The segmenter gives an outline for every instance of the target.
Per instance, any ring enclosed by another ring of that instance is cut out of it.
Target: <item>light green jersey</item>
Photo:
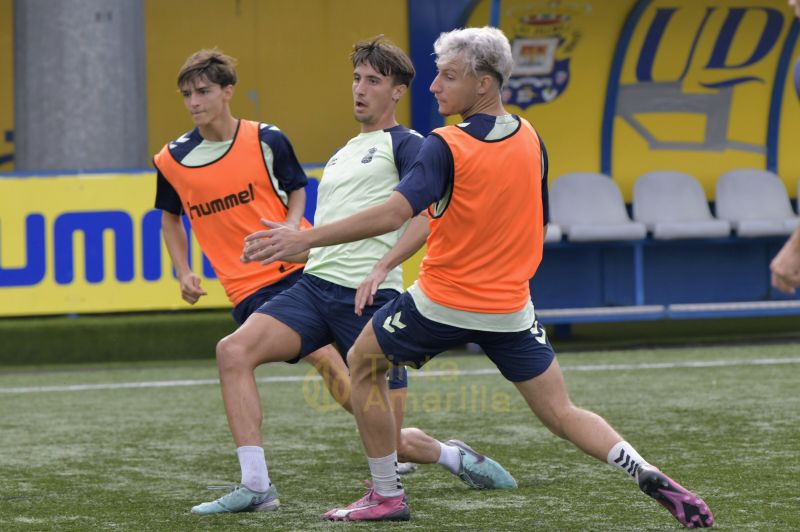
[[[318,190],[317,203],[314,225],[319,226],[344,218],[368,208],[385,202],[399,182],[402,175],[410,169],[423,140],[421,135],[402,126],[396,126],[389,129],[359,134],[334,154],[325,167]],[[338,285],[356,289],[369,274],[376,263],[394,246],[405,229],[405,225],[396,231],[360,241],[312,249],[304,271]],[[389,273],[386,280],[380,287],[403,291],[402,268],[398,266]]]

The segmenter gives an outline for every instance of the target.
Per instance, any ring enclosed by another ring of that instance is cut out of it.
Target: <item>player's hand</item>
[[[282,224],[262,219],[261,223],[270,229],[255,232],[245,237],[242,261],[247,262],[259,261],[263,266],[276,261],[283,260],[302,253],[310,249],[306,236],[308,232],[291,229]]]
[[[796,288],[800,287],[800,244],[800,240],[793,235],[786,243],[769,265],[772,273],[771,281],[773,286],[782,292],[789,294],[794,294]]]
[[[366,305],[372,305],[374,301],[374,297],[379,287],[385,280],[389,272],[381,267],[376,265],[368,276],[362,282],[357,289],[355,300],[355,314],[361,316]]]
[[[198,301],[201,296],[207,295],[207,292],[202,289],[201,284],[201,279],[191,271],[180,278],[180,286],[182,299],[188,303],[193,305]]]
[[[782,292],[790,295],[794,295],[797,285],[793,285],[791,281],[787,278],[778,274],[773,273],[771,277],[771,282],[772,286]]]

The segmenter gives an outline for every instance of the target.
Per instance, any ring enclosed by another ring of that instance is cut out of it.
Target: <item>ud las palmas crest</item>
[[[514,64],[511,77],[503,91],[503,102],[525,109],[530,106],[553,101],[565,91],[570,81],[570,56],[581,38],[581,32],[573,27],[576,16],[591,12],[591,4],[574,2],[554,5],[549,1],[540,5],[528,4],[524,10],[509,10],[514,18],[512,30],[512,49]]]

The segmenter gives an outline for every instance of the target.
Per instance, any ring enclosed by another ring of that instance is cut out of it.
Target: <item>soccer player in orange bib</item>
[[[543,425],[586,453],[617,468],[638,483],[639,488],[667,508],[680,523],[688,528],[712,526],[714,520],[706,503],[648,463],[601,417],[571,403],[555,353],[535,315],[528,286],[541,260],[547,220],[546,184],[547,154],[537,132],[525,119],[509,114],[502,105],[501,90],[510,77],[513,62],[509,41],[499,29],[487,27],[462,29],[442,34],[434,45],[438,73],[431,86],[442,116],[460,115],[463,122],[437,129],[424,142],[413,166],[385,203],[332,223],[301,232],[273,225],[271,230],[257,232],[247,238],[244,253],[251,259],[266,263],[319,246],[326,246],[392,231],[413,216],[428,209],[431,219],[426,253],[417,283],[375,313],[347,355],[351,373],[351,399],[373,481],[372,489],[351,505],[326,512],[325,519],[353,521],[390,519],[410,513],[403,487],[392,481],[396,452],[391,432],[392,412],[387,406],[386,384],[376,376],[395,363],[419,367],[444,350],[471,342],[479,344],[505,377],[514,384]]]
[[[233,305],[232,315],[237,324],[243,325],[250,315],[267,301],[295,283],[302,273],[303,264],[277,263],[267,266],[241,263],[241,239],[259,226],[261,217],[271,217],[293,228],[311,227],[304,217],[306,176],[295,155],[289,139],[276,126],[232,117],[229,105],[237,79],[234,59],[216,50],[200,50],[189,57],[179,71],[177,83],[196,128],[164,146],[154,159],[157,172],[156,208],[162,209],[163,236],[180,284],[182,299],[193,305],[206,293],[201,286],[201,280],[190,268],[187,255],[188,241],[181,219],[183,212],[188,217],[193,231]],[[305,359],[317,368],[335,399],[348,408],[349,373],[340,355],[332,346],[324,346]],[[242,484],[256,487],[253,480],[261,469],[266,470],[263,447],[257,446],[239,446],[237,452],[242,472]]]

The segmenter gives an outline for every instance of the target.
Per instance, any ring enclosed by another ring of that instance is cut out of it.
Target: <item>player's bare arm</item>
[[[188,242],[180,216],[162,210],[162,229],[166,246],[180,284],[181,296],[188,304],[195,304],[200,297],[208,294],[201,288],[201,280],[190,268],[188,262]]]
[[[299,231],[302,218],[304,214],[306,202],[306,193],[304,187],[290,192],[288,196],[288,209],[285,224],[285,226]],[[308,261],[309,251],[305,252],[285,258],[283,261],[293,263],[304,263]]]
[[[303,251],[303,252],[288,256],[282,259],[283,262],[300,264],[305,263],[308,261],[310,250]],[[266,231],[275,227],[284,227],[293,230],[300,230],[285,223],[281,224],[264,219],[262,219],[260,223],[269,229],[255,232],[251,235],[262,235],[266,233]],[[248,256],[248,250],[256,249],[257,244],[254,242],[249,242],[245,240],[243,251],[240,260],[244,263],[254,262]]]
[[[424,245],[429,233],[429,221],[426,215],[417,215],[410,223],[394,247],[377,262],[370,273],[358,287],[355,298],[355,313],[360,316],[365,306],[373,304],[373,298],[381,284],[385,281],[389,272],[416,253]]]
[[[304,212],[306,203],[306,193],[304,188],[300,188],[292,191],[288,195],[288,208],[285,221],[285,225],[294,229],[299,229]]]
[[[412,207],[405,197],[397,192],[393,192],[389,199],[381,205],[375,206],[338,221],[303,231],[293,230],[274,222],[264,221],[271,229],[250,234],[245,239],[243,258],[246,262],[259,261],[264,265],[301,253],[314,247],[322,247],[347,242],[352,242],[394,231],[413,216]]]

